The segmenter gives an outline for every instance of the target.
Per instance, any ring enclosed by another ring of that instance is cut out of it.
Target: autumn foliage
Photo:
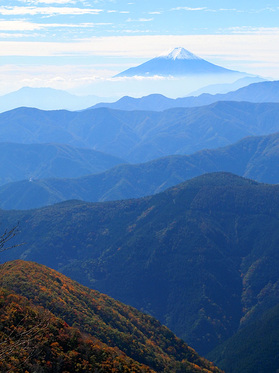
[[[169,330],[153,318],[96,291],[91,290],[44,266],[29,262],[15,261],[1,265],[0,276],[0,284],[5,290],[1,289],[1,314],[0,318],[2,349],[2,371],[9,370],[13,372],[151,372],[221,372],[215,366],[202,358]]]
[[[98,340],[82,334],[77,328],[71,327],[61,319],[57,318],[50,312],[45,310],[41,307],[35,305],[24,297],[12,293],[6,290],[0,289],[0,323],[1,327],[0,338],[1,343],[0,362],[0,372],[7,372],[117,372],[152,372],[149,368],[141,365],[129,358],[118,349],[109,347],[99,341]]]

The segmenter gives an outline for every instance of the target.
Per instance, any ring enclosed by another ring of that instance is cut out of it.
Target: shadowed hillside
[[[102,172],[120,163],[125,163],[125,161],[107,154],[95,151],[91,149],[79,149],[67,145],[49,144],[26,144],[0,143],[0,185],[7,183],[26,179],[30,180],[49,177],[58,178],[72,177],[73,178],[96,173]]]
[[[279,333],[278,329],[279,319],[279,303],[278,305],[270,309],[262,315],[259,319],[237,332],[234,336],[211,352],[208,357],[213,359],[221,367],[228,373],[233,373],[237,372],[246,373],[254,373],[277,372],[279,361],[278,353],[279,343]]]
[[[278,133],[273,135],[258,137],[250,137],[230,146],[213,150],[204,150],[188,156],[171,156],[138,165],[120,165],[103,173],[74,179],[47,179],[17,182],[8,184],[0,187],[0,207],[6,209],[25,209],[36,208],[71,199],[78,199],[90,202],[116,200],[141,197],[157,193],[188,179],[208,172],[225,171],[230,172],[259,181],[269,183],[279,183],[279,137]]]
[[[279,277],[277,248],[279,240],[279,187],[261,184],[226,173],[204,175],[186,182],[155,196],[131,200],[101,203],[88,203],[72,201],[32,211],[0,211],[2,226],[11,226],[20,221],[21,234],[17,239],[27,244],[3,254],[3,260],[20,257],[43,263],[58,270],[83,283],[153,315],[200,352],[205,354],[234,334],[238,328],[256,320],[266,309],[279,302],[276,286]]]

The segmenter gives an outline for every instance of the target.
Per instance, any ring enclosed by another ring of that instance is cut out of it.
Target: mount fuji
[[[144,76],[148,77],[157,76],[162,76],[166,77],[171,76],[175,77],[179,76],[200,75],[240,75],[244,76],[249,74],[237,72],[239,71],[230,70],[211,63],[195,55],[184,48],[180,47],[176,48],[170,53],[166,55],[162,55],[152,59],[138,66],[130,68],[113,77],[123,77]]]

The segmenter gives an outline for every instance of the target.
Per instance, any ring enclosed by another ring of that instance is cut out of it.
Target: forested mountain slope
[[[0,339],[1,346],[0,357],[0,366],[1,372],[23,373],[28,372],[32,373],[39,372],[45,373],[54,371],[58,373],[67,372],[114,372],[133,371],[140,373],[150,373],[155,371],[129,358],[122,352],[116,348],[112,348],[101,342],[97,338],[87,335],[82,334],[77,328],[71,327],[64,321],[40,306],[37,306],[26,298],[6,289],[0,288],[0,298],[1,302],[0,313],[1,328]]]
[[[279,364],[278,350],[279,344],[279,333],[278,329],[279,319],[279,303],[276,306],[269,309],[257,320],[240,330],[232,337],[209,354],[208,357],[213,359],[221,367],[228,373],[233,373],[237,372],[246,373],[255,373],[276,372]]]
[[[0,143],[0,185],[7,183],[26,179],[30,180],[42,178],[62,178],[69,177],[73,178],[96,173],[102,172],[119,164],[126,162],[122,159],[90,149],[80,149],[72,147],[68,145],[50,144],[28,144]]]
[[[78,199],[90,202],[115,200],[141,197],[157,193],[188,179],[208,172],[227,171],[265,183],[279,183],[279,137],[279,132],[272,135],[246,138],[232,145],[222,148],[211,150],[204,150],[188,156],[171,156],[137,165],[119,165],[103,173],[72,179],[55,179],[27,180],[15,183],[11,183],[0,187],[0,207],[7,209],[25,209],[36,208],[71,199]]]
[[[14,321],[17,327],[18,339],[23,332],[17,324],[16,318],[20,322],[20,313],[24,319],[22,323],[27,327],[31,320],[26,320],[25,313],[28,313],[28,318],[32,318],[32,313],[37,316],[32,321],[35,329],[39,329],[39,325],[42,321],[41,330],[37,331],[40,346],[34,346],[36,351],[32,360],[41,367],[44,358],[49,359],[49,365],[45,362],[48,368],[42,371],[69,371],[94,372],[99,368],[98,372],[152,372],[191,372],[196,373],[221,372],[205,359],[199,357],[196,352],[179,339],[169,330],[153,318],[96,291],[91,290],[44,266],[29,262],[15,261],[6,263],[0,267],[0,285],[21,296],[8,295],[5,291],[1,291],[3,308],[1,308],[2,318],[6,327],[5,335],[1,327],[2,338],[8,338],[9,323],[5,318],[10,317],[10,323]],[[24,300],[22,296],[51,311],[51,314],[40,310]],[[29,343],[35,344],[37,335]],[[22,350],[22,356],[27,355],[27,351]],[[9,355],[7,361],[13,361]],[[17,355],[15,350],[12,355]]]
[[[279,186],[262,184],[225,173],[204,175],[181,184],[155,196],[131,200],[100,203],[88,203],[71,201],[37,210],[25,211],[0,211],[2,226],[12,226],[19,221],[21,232],[17,239],[27,245],[3,253],[3,260],[20,257],[37,261],[54,268],[87,285],[152,314],[200,352],[204,354],[234,334],[239,328],[255,320],[268,308],[279,303],[279,299],[276,289],[279,278],[278,248],[279,240]]]
[[[215,148],[231,144],[247,136],[255,136],[271,134],[279,131],[279,104],[256,104],[241,102],[219,102],[208,106],[193,108],[174,108],[162,112],[140,111],[122,111],[103,108],[89,110],[81,112],[55,111],[44,111],[27,108],[21,108],[0,114],[0,137],[2,142],[31,143],[50,143],[67,144],[72,146],[89,148],[113,155],[132,163],[145,162],[160,157],[177,154],[189,154],[207,148]]]

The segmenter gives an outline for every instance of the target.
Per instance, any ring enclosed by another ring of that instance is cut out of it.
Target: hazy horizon
[[[80,0],[10,0],[0,7],[0,34],[1,54],[0,77],[1,85],[0,94],[6,94],[25,86],[36,87],[48,87],[87,94],[108,96],[110,92],[115,96],[115,92],[127,90],[127,94],[133,94],[123,79],[112,88],[111,77],[130,67],[136,66],[148,60],[177,47],[182,47],[211,62],[226,68],[274,79],[279,79],[278,57],[279,31],[277,24],[279,8],[276,0],[271,0],[268,5],[262,2],[256,3],[235,1],[233,6],[227,1],[189,1],[182,6],[180,0],[175,0],[170,4],[166,1],[139,2],[135,1],[97,0],[91,2]],[[169,81],[156,80],[150,85],[162,87],[162,94]],[[178,96],[184,93],[172,91],[169,96]],[[200,86],[185,89],[184,95]],[[135,82],[137,91],[141,89],[142,83]],[[209,81],[204,85],[213,83]]]

